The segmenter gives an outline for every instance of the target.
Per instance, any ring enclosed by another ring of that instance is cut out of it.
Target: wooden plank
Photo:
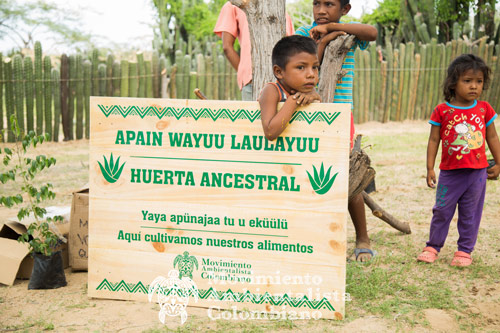
[[[364,66],[365,92],[365,96],[363,100],[364,107],[363,118],[363,122],[365,122],[369,121],[369,117],[370,109],[372,106],[370,103],[371,100],[370,97],[373,92],[371,89],[371,83],[370,60],[370,54],[368,50],[364,50],[363,49],[362,54],[364,61]]]
[[[189,305],[226,308],[249,309],[271,312],[279,307],[280,311],[308,311],[325,318],[341,319],[344,315],[348,173],[350,108],[348,104],[313,104],[297,111],[290,125],[275,142],[269,142],[263,137],[258,102],[146,99],[91,97],[89,243],[89,297],[148,301],[148,288],[158,276],[168,277],[175,267],[185,276],[192,278],[199,292],[198,303],[190,296]],[[329,189],[313,188],[315,171],[337,176]],[[109,176],[104,165],[111,162],[111,154],[120,174]],[[266,293],[273,295],[273,300],[257,301]],[[301,279],[302,283],[286,283],[289,278]]]
[[[368,105],[369,110],[369,114],[368,121],[372,121],[376,119],[378,102],[376,102],[376,98],[380,96],[377,92],[377,87],[381,86],[379,81],[380,75],[378,65],[378,61],[376,47],[376,43],[371,43],[368,50],[369,54],[368,70],[370,81],[370,94],[369,107]]]
[[[363,107],[362,98],[361,100],[362,90],[361,85],[363,80],[359,78],[363,78],[362,73],[364,72],[360,71],[362,59],[362,52],[355,52],[355,62],[357,65],[355,71],[355,78],[353,82],[353,115],[354,123],[361,123],[361,111]]]
[[[392,88],[394,68],[393,59],[393,48],[391,43],[390,38],[386,37],[386,54],[388,70],[387,77],[387,81],[386,96],[384,106],[384,113],[383,122],[388,122],[390,119],[391,111],[391,107],[393,92]]]
[[[417,53],[412,60],[411,85],[410,90],[409,111],[407,119],[411,119],[413,120],[417,119],[415,115],[417,95],[417,89],[419,85],[419,78],[421,59],[420,54]]]
[[[386,101],[386,91],[388,83],[387,77],[388,75],[388,71],[387,67],[388,65],[387,61],[382,61],[381,66],[381,80],[380,91],[379,112],[377,121],[381,122],[385,122],[386,111],[385,107]]]
[[[420,49],[420,65],[418,77],[418,85],[416,91],[416,95],[419,98],[416,98],[416,102],[415,119],[422,119],[424,100],[423,102],[424,90],[428,88],[424,84],[426,73],[426,68],[427,56],[426,58],[427,52],[427,45],[422,45]]]
[[[391,111],[389,120],[392,121],[396,120],[396,115],[398,103],[399,89],[399,76],[400,72],[399,63],[399,57],[400,57],[398,49],[394,49],[393,56],[393,75],[392,94]]]

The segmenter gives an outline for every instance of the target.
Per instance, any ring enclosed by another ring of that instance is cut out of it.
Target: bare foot
[[[357,261],[362,262],[366,262],[371,260],[372,259],[372,255],[369,253],[359,253],[358,257],[356,259]],[[370,241],[369,240],[367,241],[357,241],[356,244],[356,248],[359,249],[371,249]]]

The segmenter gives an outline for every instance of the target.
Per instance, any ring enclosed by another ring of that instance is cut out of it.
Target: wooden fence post
[[[25,56],[24,61],[24,67],[23,65],[25,85],[24,86],[25,90],[26,110],[26,128],[28,132],[34,130],[34,99],[33,64],[32,58],[29,56]],[[0,94],[0,101],[1,99],[1,92]],[[1,106],[1,100],[0,103]]]
[[[10,120],[12,115],[15,114],[14,101],[14,89],[13,84],[12,63],[12,59],[6,58],[4,65],[4,70],[5,92],[6,97],[5,99],[5,103],[7,126],[7,142],[15,142],[15,137],[13,132],[11,129],[11,125],[12,125]]]
[[[15,112],[19,128],[24,133],[26,129],[25,127],[24,114],[24,93],[23,66],[23,62],[22,58],[20,54],[16,54],[13,58],[13,68],[14,90],[14,100]]]
[[[114,57],[112,54],[108,54],[106,65],[106,96],[113,96],[113,73]]]
[[[144,62],[144,57],[143,52],[137,52],[136,56],[137,60],[137,64],[138,84],[138,90],[137,97],[143,98],[146,97],[146,84],[145,86],[146,81],[145,74],[146,74]]]
[[[47,135],[48,133],[51,139],[52,137],[52,112],[53,114],[52,105],[52,89],[51,72],[52,68],[50,56],[46,55],[44,58],[43,74],[44,92],[44,110],[45,132]]]
[[[69,95],[69,59],[66,54],[62,54],[61,59],[60,85],[61,89],[61,118],[63,130],[64,139],[62,140],[66,141],[70,140],[70,131],[68,103]]]
[[[59,141],[59,131],[61,124],[61,93],[60,82],[61,82],[59,70],[53,67],[51,72],[52,80],[53,95],[54,105],[54,114],[53,131],[53,135],[52,139],[55,143]]]
[[[76,92],[76,139],[82,139],[84,132],[84,122],[83,124],[84,116],[84,108],[83,104],[84,94],[84,86],[83,82],[84,78],[83,71],[83,59],[80,53],[76,55],[76,74],[75,78],[76,82],[76,88],[75,86]],[[99,81],[95,80],[94,82],[96,83]]]
[[[136,62],[130,62],[129,65],[129,93],[128,97],[138,97],[138,86],[139,82],[138,77],[138,63]]]
[[[112,94],[109,96],[118,97],[121,95],[120,88],[121,90],[121,71],[120,62],[116,61],[114,61],[112,65]]]
[[[107,75],[107,68],[106,64],[99,64],[98,68],[98,72],[99,92],[99,96],[106,96],[107,82],[106,73]]]
[[[43,100],[43,71],[42,54],[42,50],[41,43],[37,41],[34,48],[35,54],[35,83],[36,105],[36,133],[40,136],[43,132],[43,117],[44,113],[43,109],[44,105]]]
[[[69,140],[73,140],[75,131],[73,121],[74,121],[75,111],[76,86],[77,69],[76,65],[77,59],[76,55],[71,55],[69,58],[69,82],[68,89],[69,87],[68,102],[68,122]]]
[[[92,96],[97,96],[99,95],[98,76],[99,54],[99,53],[97,49],[93,49],[92,52],[91,56],[92,70]]]
[[[128,97],[129,95],[129,62],[126,60],[121,60],[120,67],[121,71],[121,75],[120,96],[122,97]]]
[[[153,93],[153,97],[158,99],[161,95],[161,91],[160,78],[161,73],[159,61],[159,54],[157,50],[154,50],[152,54],[152,67]]]
[[[92,64],[89,60],[85,60],[83,64],[83,97],[85,101],[84,106],[84,110],[85,132],[85,138],[90,139],[90,98],[92,90],[92,80],[91,82],[92,74]]]

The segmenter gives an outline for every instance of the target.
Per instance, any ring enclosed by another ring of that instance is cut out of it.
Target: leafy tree
[[[377,26],[379,33],[379,37],[377,43],[381,44],[384,36],[392,36],[397,30],[400,24],[401,14],[401,0],[384,0],[379,2],[379,6],[370,14],[363,15],[362,21],[363,23],[370,24]]]
[[[27,48],[33,48],[35,40],[39,40],[41,35],[49,33],[56,36],[55,41],[61,43],[61,42],[80,43],[89,43],[90,39],[89,35],[84,33],[77,27],[80,17],[76,12],[61,8],[45,0],[39,0],[27,2],[16,0],[0,0],[0,41],[5,40],[10,40],[18,49]]]
[[[55,158],[39,155],[33,158],[30,153],[40,144],[50,139],[49,135],[38,135],[33,131],[24,134],[18,126],[16,115],[12,115],[10,119],[11,128],[16,140],[13,149],[6,147],[0,150],[3,165],[8,169],[4,172],[0,172],[0,183],[13,182],[17,193],[10,195],[0,194],[0,205],[10,208],[16,205],[20,205],[17,216],[20,221],[31,216],[35,219],[28,227],[26,232],[18,238],[18,242],[27,243],[30,251],[49,257],[58,243],[58,237],[50,228],[51,218],[45,218],[46,209],[40,206],[44,201],[54,199],[56,194],[51,190],[52,185],[48,183],[37,187],[35,180],[36,176],[42,171],[56,164]],[[62,217],[58,216],[53,219],[62,222]]]
[[[466,35],[473,40],[486,35],[493,39],[494,33],[494,17],[496,0],[384,0],[379,2],[379,7],[372,13],[363,17],[363,23],[377,24],[382,37],[389,36],[395,44],[401,41],[427,42],[432,38],[437,37],[440,42],[445,42]],[[474,30],[468,19],[472,8],[474,15]]]

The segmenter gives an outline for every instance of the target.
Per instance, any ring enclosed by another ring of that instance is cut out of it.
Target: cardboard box
[[[69,263],[73,271],[88,271],[88,227],[89,205],[89,191],[88,184],[81,189],[73,193],[73,197],[71,211],[69,237],[68,241],[69,255]]]
[[[14,218],[9,218],[7,222],[0,226],[0,283],[8,285],[12,285],[16,278],[26,279],[30,278],[33,266],[33,260],[29,253],[29,248],[27,244],[20,243],[16,240],[27,230],[28,225],[34,222],[34,218],[28,217],[19,222],[15,216]],[[63,221],[51,224],[51,228],[59,237],[62,243],[54,251],[62,250],[64,268],[67,268],[69,264],[68,247],[66,241],[69,231],[69,221],[70,207],[48,207],[46,217],[53,217],[57,215],[63,216]]]

